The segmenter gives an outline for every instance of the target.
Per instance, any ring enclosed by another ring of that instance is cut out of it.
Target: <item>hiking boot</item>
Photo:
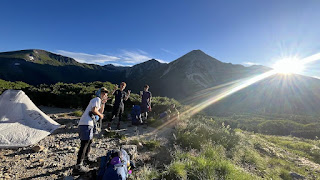
[[[97,162],[97,160],[96,159],[87,157],[85,160],[86,163],[88,164],[92,164]]]
[[[82,164],[78,164],[75,166],[75,170],[77,170],[79,172],[86,173],[90,171],[88,167],[87,167]]]
[[[117,129],[120,130],[120,121],[117,125]]]
[[[107,128],[107,130],[111,130],[111,123],[108,123]]]

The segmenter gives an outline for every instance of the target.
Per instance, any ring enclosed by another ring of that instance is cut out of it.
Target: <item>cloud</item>
[[[161,50],[167,53],[174,55],[176,55],[176,54],[166,49],[162,48],[161,49]]]
[[[320,76],[310,76],[317,79],[320,79]]]
[[[168,61],[157,59],[155,59],[161,63],[166,63],[167,65]]]
[[[95,54],[90,54],[78,52],[73,52],[62,50],[57,50],[56,53],[66,56],[71,57],[82,63],[96,64],[103,65],[108,64],[112,64],[116,66],[131,66],[151,59],[153,58],[148,55],[148,53],[139,49],[135,51],[122,50],[118,55],[117,55]]]
[[[136,51],[132,51],[122,50],[122,54],[120,55],[120,59],[121,58],[123,62],[130,64],[135,64],[140,63],[151,59],[153,58],[149,57],[147,53],[143,51],[140,50]]]
[[[71,52],[62,50],[57,50],[57,53],[66,56],[71,57],[82,63],[105,64],[109,62],[113,62],[119,60],[120,58],[115,56],[111,56],[102,54],[94,54],[96,55],[91,54],[75,52]]]
[[[260,64],[252,62],[243,62],[242,64],[245,66],[251,66],[256,65],[260,65]]]

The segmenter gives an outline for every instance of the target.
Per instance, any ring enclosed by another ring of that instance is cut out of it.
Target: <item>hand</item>
[[[101,121],[104,117],[104,114],[101,113],[100,117],[99,115],[100,119]]]
[[[132,90],[128,90],[128,94],[130,95],[131,91]]]
[[[109,98],[105,99],[103,99],[101,103],[104,104],[108,101]]]
[[[118,88],[118,84],[116,84],[114,90],[117,90]]]
[[[107,101],[111,99],[111,98],[108,97],[108,98],[102,100],[102,102],[103,104],[107,102]]]

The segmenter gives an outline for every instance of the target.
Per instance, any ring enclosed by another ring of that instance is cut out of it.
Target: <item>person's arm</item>
[[[115,92],[118,88],[118,85],[116,84],[115,88],[113,90],[112,94],[113,96]]]
[[[104,108],[104,105],[101,105],[101,107],[99,111],[98,108],[99,107],[94,107],[92,108],[92,112],[100,117],[101,121],[104,117],[104,113],[103,115]],[[103,109],[103,110],[101,113],[100,110],[102,109]]]
[[[99,112],[103,114],[105,106],[105,103],[102,103],[101,105],[101,109],[100,107]]]
[[[128,90],[128,92],[125,96],[124,100],[127,101],[130,95],[131,91],[132,90]]]
[[[148,101],[151,107],[151,105],[152,95],[150,91],[150,96],[148,100]]]

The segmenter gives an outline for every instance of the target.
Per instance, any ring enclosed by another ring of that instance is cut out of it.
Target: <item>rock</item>
[[[68,150],[72,150],[74,148],[72,146],[68,146],[65,148],[64,149]]]
[[[59,117],[57,115],[53,114],[49,116],[51,117],[49,118],[57,119]]]
[[[68,129],[71,129],[73,127],[73,123],[69,122],[71,123],[66,124],[66,126],[64,126]]]
[[[121,148],[125,150],[130,156],[131,159],[135,159],[137,156],[137,146],[135,145],[122,145]]]
[[[80,149],[76,147],[72,147],[71,152],[78,152],[79,150]]]
[[[31,160],[30,159],[35,157],[34,154],[28,154],[27,156],[27,160]]]
[[[4,173],[3,175],[5,179],[11,179],[11,178],[8,173]]]
[[[290,172],[290,175],[294,180],[305,179],[305,177],[294,172]]]
[[[143,148],[143,144],[140,142],[137,144],[138,148]]]
[[[74,180],[74,177],[72,176],[66,176],[62,179],[65,180]]]
[[[35,152],[39,152],[44,150],[46,148],[44,146],[38,145],[33,147],[32,146],[32,150]]]
[[[56,163],[52,163],[51,166],[52,167],[58,167],[60,165]]]

